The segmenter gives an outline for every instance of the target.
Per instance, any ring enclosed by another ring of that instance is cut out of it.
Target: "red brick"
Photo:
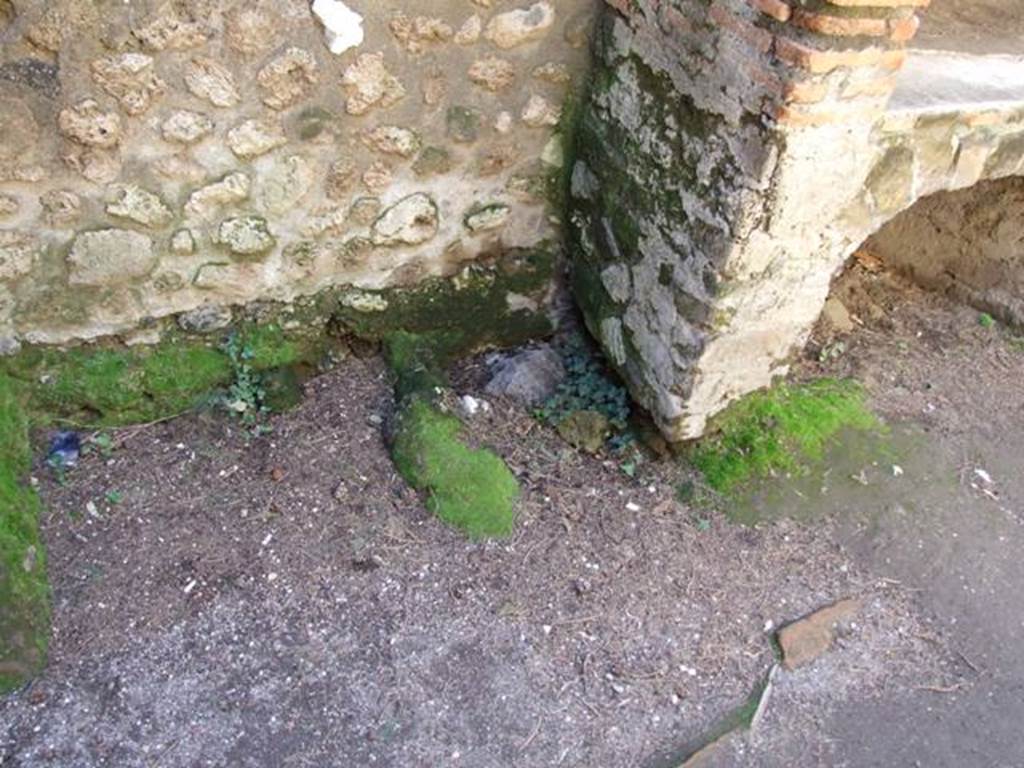
[[[824,35],[835,36],[863,36],[882,37],[891,33],[886,19],[868,18],[842,17],[805,11],[798,9],[793,12],[793,23],[801,28]]]
[[[899,69],[905,61],[906,53],[901,50],[888,50],[875,47],[864,49],[847,50],[829,49],[818,49],[784,37],[777,37],[775,41],[775,54],[777,58],[786,63],[806,70],[814,74],[825,74],[839,68],[880,67],[891,69]]]
[[[825,0],[830,4],[842,7],[852,7],[865,8],[869,7],[882,8],[893,8],[906,7],[925,8],[930,5],[931,0]]]
[[[731,32],[762,53],[768,52],[772,45],[773,36],[768,31],[734,15],[720,3],[716,1],[710,8],[709,15],[721,27]]]
[[[781,0],[748,0],[748,3],[754,8],[762,13],[771,17],[780,22],[787,22],[790,18],[792,11],[791,7],[786,3]]]
[[[797,80],[786,83],[782,93],[784,101],[788,103],[817,103],[822,101],[828,96],[829,90],[827,83],[814,80]]]

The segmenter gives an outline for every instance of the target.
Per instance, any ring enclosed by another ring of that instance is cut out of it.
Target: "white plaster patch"
[[[339,0],[313,0],[312,11],[324,26],[329,49],[334,54],[339,55],[362,44],[364,38],[363,17],[349,8]]]

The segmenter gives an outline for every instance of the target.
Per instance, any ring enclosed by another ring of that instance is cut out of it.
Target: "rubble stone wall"
[[[821,312],[834,274],[862,241],[922,196],[1024,173],[1024,108],[1015,102],[974,110],[958,104],[899,108],[893,98],[925,0],[611,0],[596,34],[594,73],[579,123],[568,216],[574,290],[589,327],[629,385],[634,397],[650,411],[668,439],[679,442],[702,436],[712,417],[733,401],[785,374]]]
[[[129,340],[155,340],[171,317],[199,329],[230,323],[232,308],[258,301],[288,302],[336,286],[376,289],[415,285],[428,276],[449,275],[503,250],[536,246],[559,236],[547,191],[561,164],[560,118],[563,102],[585,72],[596,0],[344,0],[0,0],[0,352],[13,352],[23,343],[63,343],[120,334]]]

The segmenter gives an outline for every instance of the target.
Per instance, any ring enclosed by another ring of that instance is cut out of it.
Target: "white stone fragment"
[[[312,11],[324,26],[329,50],[334,54],[339,55],[362,44],[364,38],[363,17],[349,8],[339,0],[313,0]]]

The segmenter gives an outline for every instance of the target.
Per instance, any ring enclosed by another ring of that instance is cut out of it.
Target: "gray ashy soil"
[[[909,455],[840,472],[812,513],[741,528],[715,512],[688,508],[675,498],[682,470],[666,461],[646,464],[630,479],[613,458],[580,456],[518,406],[498,400],[468,425],[474,441],[494,447],[518,473],[524,489],[517,533],[507,542],[472,544],[434,519],[393,472],[380,433],[391,403],[388,379],[380,362],[355,360],[309,384],[301,407],[273,420],[273,435],[248,440],[234,424],[211,412],[120,434],[112,456],[90,455],[62,486],[39,468],[55,598],[55,627],[50,666],[40,680],[0,702],[0,766],[508,766],[675,767],[774,665],[770,630],[842,597],[863,597],[865,607],[831,653],[796,674],[778,673],[758,728],[725,741],[715,758],[725,765],[1020,765],[1013,741],[1024,714],[1019,683],[1020,600],[1019,461],[1023,354],[1006,332],[978,327],[977,314],[865,274],[848,303],[865,319],[825,372],[854,374],[867,383],[881,412],[927,430]],[[977,467],[991,474],[992,484],[978,484]]]
[[[832,452],[824,470],[771,496],[770,513],[832,519],[832,536],[856,565],[913,594],[913,606],[929,619],[928,642],[953,655],[955,666],[938,674],[924,672],[911,684],[868,698],[822,696],[830,683],[820,665],[778,679],[763,721],[754,734],[729,741],[707,765],[795,766],[800,765],[1016,768],[1024,764],[1024,657],[1020,652],[1024,638],[1024,423],[1024,339],[1007,329],[982,325],[977,312],[907,286],[889,275],[856,268],[840,280],[834,292],[864,325],[840,338],[823,323],[814,348],[844,343],[845,353],[823,366],[808,361],[803,371],[852,376],[866,382],[876,409],[894,425],[889,455],[868,452],[864,440],[854,437]]]

